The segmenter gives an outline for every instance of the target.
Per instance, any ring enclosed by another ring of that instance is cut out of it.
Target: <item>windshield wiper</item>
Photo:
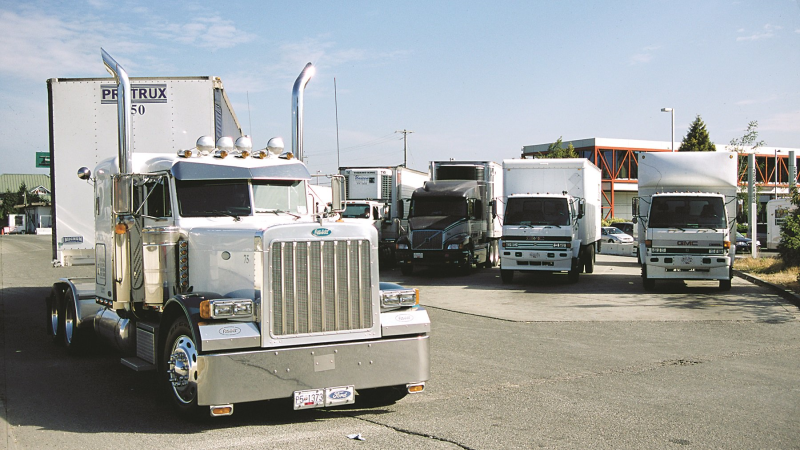
[[[257,208],[256,213],[273,213],[276,215],[283,213],[283,214],[287,214],[294,217],[294,218],[298,219],[302,216],[295,214],[288,211],[276,209],[268,209],[258,210]]]
[[[236,214],[226,210],[225,211],[221,210],[212,210],[207,212],[214,215],[219,215],[231,217],[237,222],[241,220],[240,216]]]

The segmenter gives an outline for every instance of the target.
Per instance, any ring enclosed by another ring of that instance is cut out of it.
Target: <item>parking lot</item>
[[[93,274],[91,267],[52,268],[49,238],[30,236],[1,236],[0,241],[0,394],[5,448],[145,448],[175,446],[183,448],[399,448],[474,449],[535,448],[793,448],[800,442],[800,326],[798,308],[766,289],[736,278],[730,291],[720,292],[714,282],[660,282],[654,292],[645,292],[633,257],[599,255],[595,273],[581,275],[578,284],[568,284],[563,275],[516,275],[513,284],[503,286],[497,269],[477,269],[469,276],[421,270],[405,277],[397,269],[381,271],[382,279],[418,288],[432,318],[431,377],[425,393],[408,397],[389,407],[294,411],[287,402],[266,402],[238,405],[234,416],[197,425],[177,418],[161,399],[150,375],[135,373],[119,364],[119,355],[104,349],[76,358],[67,356],[45,333],[43,298],[58,277]],[[347,438],[358,433],[364,441]]]

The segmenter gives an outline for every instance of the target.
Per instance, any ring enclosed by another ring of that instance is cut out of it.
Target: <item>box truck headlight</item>
[[[417,305],[419,302],[419,289],[408,289],[406,290],[396,290],[382,291],[380,292],[381,300],[381,306],[385,308],[389,308],[408,307]]]
[[[200,305],[200,314],[202,318],[207,319],[247,318],[253,316],[253,301],[250,299],[213,299],[202,301]]]
[[[571,243],[565,242],[557,242],[553,244],[554,248],[571,248]]]

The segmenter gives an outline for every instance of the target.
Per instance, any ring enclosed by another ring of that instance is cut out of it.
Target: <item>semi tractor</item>
[[[368,221],[377,229],[381,246],[381,256],[384,261],[394,263],[394,252],[398,238],[407,231],[407,215],[412,193],[430,179],[429,174],[400,165],[385,167],[339,167],[339,174],[344,176],[346,185],[346,209],[341,215],[346,222],[351,220]]]
[[[633,211],[638,227],[639,249],[639,262],[642,268],[642,279],[645,290],[653,290],[657,280],[718,280],[720,289],[730,290],[735,253],[735,220],[737,209],[737,158],[734,152],[697,152],[659,153],[640,153],[638,164],[638,197],[634,198]]]
[[[117,106],[116,149],[100,148],[107,156],[92,169],[77,166],[82,158],[78,152],[72,160],[53,158],[59,164],[73,164],[81,180],[93,188],[81,201],[88,203],[93,225],[95,276],[87,279],[65,278],[55,282],[46,301],[48,333],[70,353],[83,352],[93,337],[121,351],[121,364],[136,371],[157,371],[159,383],[179,413],[191,417],[232,415],[235,404],[279,398],[291,399],[295,409],[330,407],[364,401],[368,404],[393,403],[409,393],[422,392],[429,377],[429,317],[419,302],[419,291],[378,281],[378,235],[371,225],[336,223],[343,206],[344,182],[337,176],[332,181],[331,213],[315,214],[309,204],[309,173],[302,159],[302,94],[315,69],[309,62],[296,80],[292,93],[292,148],[286,150],[280,138],[272,138],[264,149],[255,150],[248,136],[199,137],[194,147],[172,151],[169,139],[151,144],[164,152],[131,152],[131,143],[150,130],[132,114],[131,83],[124,69],[103,49],[102,60],[113,77]],[[89,132],[94,125],[70,116],[74,134]],[[51,119],[58,120],[72,105],[52,103]],[[58,145],[52,152],[76,152],[76,147]],[[54,191],[64,193],[60,178],[56,180]],[[57,122],[50,125],[55,134],[62,129]]]
[[[410,275],[416,266],[433,267],[454,267],[465,273],[469,272],[474,265],[481,267],[496,267],[499,260],[499,240],[502,233],[502,225],[497,209],[502,198],[502,167],[494,162],[460,161],[432,161],[430,171],[432,180],[413,192],[409,213],[409,232],[397,241],[397,260],[403,274]]]
[[[500,262],[502,283],[511,283],[515,271],[567,272],[569,282],[578,282],[580,272],[593,273],[595,261],[595,247],[601,236],[601,170],[585,158],[577,159],[543,159],[503,160],[504,202],[505,206]]]

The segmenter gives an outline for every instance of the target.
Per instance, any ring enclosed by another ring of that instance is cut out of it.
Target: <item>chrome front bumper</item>
[[[429,335],[353,342],[339,344],[308,346],[219,354],[199,355],[197,363],[198,405],[217,405],[291,397],[294,391],[348,385],[354,385],[356,390],[377,387],[402,385],[427,381],[430,375]]]

